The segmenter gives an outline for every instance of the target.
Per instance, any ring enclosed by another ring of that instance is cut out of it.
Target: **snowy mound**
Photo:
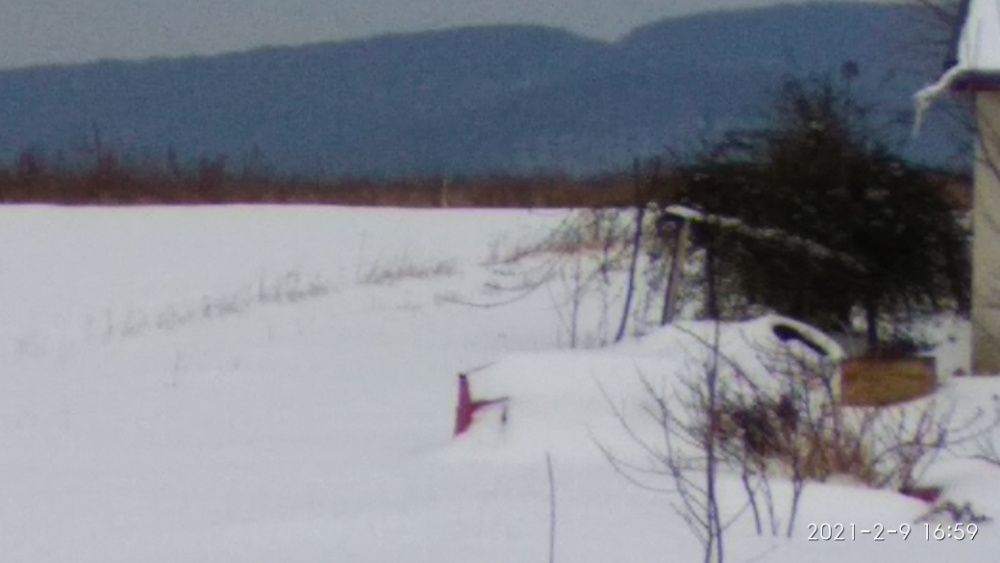
[[[484,368],[465,374],[473,401],[479,403],[468,428],[457,440],[457,449],[481,455],[534,460],[544,451],[558,451],[565,457],[590,457],[599,451],[594,442],[604,445],[629,438],[620,432],[624,417],[635,430],[656,432],[655,423],[644,413],[654,396],[680,396],[693,385],[698,385],[712,365],[717,331],[719,379],[727,389],[776,395],[805,382],[787,380],[805,373],[832,378],[837,363],[844,355],[838,343],[810,326],[779,316],[767,316],[750,321],[737,323],[687,322],[671,325],[642,338],[605,350],[512,355]]]

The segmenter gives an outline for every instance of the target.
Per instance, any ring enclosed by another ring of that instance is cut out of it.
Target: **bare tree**
[[[641,375],[640,380],[649,401],[643,408],[644,414],[653,420],[659,432],[658,439],[652,440],[640,435],[628,418],[624,408],[617,405],[610,395],[602,389],[605,398],[622,428],[654,464],[649,468],[629,461],[603,444],[597,443],[612,466],[629,481],[644,488],[671,494],[671,505],[703,547],[703,563],[723,563],[725,553],[724,532],[732,522],[725,519],[720,508],[718,486],[721,458],[718,406],[720,402],[719,329],[717,323],[711,344],[714,352],[697,371],[699,377],[684,385],[684,397],[657,388],[650,379]],[[669,488],[662,488],[649,481],[650,477],[668,479]],[[697,411],[705,416],[690,416]]]
[[[757,365],[742,365],[719,348],[719,322],[711,337],[689,334],[709,351],[706,362],[658,387],[645,373],[639,376],[646,400],[641,412],[652,421],[657,433],[647,435],[605,391],[605,398],[621,427],[640,452],[640,461],[598,443],[613,468],[635,485],[670,495],[671,505],[703,547],[704,562],[723,561],[726,530],[743,515],[749,514],[757,534],[791,538],[795,532],[800,506],[808,484],[843,475],[872,487],[917,494],[923,473],[941,453],[995,434],[996,420],[987,423],[980,414],[955,422],[952,410],[933,400],[883,407],[845,407],[839,403],[835,363],[783,348],[758,350]],[[723,513],[717,488],[723,474],[738,480],[744,493],[742,504]],[[981,442],[979,454],[992,463],[1000,464],[994,442]],[[791,498],[784,506],[776,503],[775,484],[791,487]]]

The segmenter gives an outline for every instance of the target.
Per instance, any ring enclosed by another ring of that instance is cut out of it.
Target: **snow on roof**
[[[939,78],[937,82],[924,88],[915,95],[917,110],[916,129],[919,129],[922,115],[938,96],[953,87],[983,88],[987,87],[1000,88],[1000,0],[969,0],[967,13],[956,48],[956,63]]]
[[[973,72],[989,74],[1000,74],[1000,0],[971,0],[967,17],[957,47],[958,66]]]

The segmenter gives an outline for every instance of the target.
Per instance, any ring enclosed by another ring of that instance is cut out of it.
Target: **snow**
[[[748,225],[739,219],[725,216],[706,214],[698,210],[676,204],[665,207],[664,213],[686,222],[701,223],[711,223],[723,228],[731,230],[741,236],[770,242],[784,247],[803,250],[813,256],[823,258],[832,258],[842,262],[858,271],[864,272],[866,268],[853,257],[845,253],[837,252],[816,241],[807,239],[775,228],[765,228]]]
[[[538,239],[565,219],[568,211],[453,211],[279,207],[75,209],[26,206],[0,208],[0,415],[0,560],[7,562],[460,562],[538,561],[547,555],[549,510],[545,454],[552,454],[557,496],[556,560],[577,562],[699,560],[699,546],[670,506],[670,497],[632,486],[613,471],[594,442],[626,448],[599,384],[616,400],[635,400],[641,373],[661,382],[698,364],[697,352],[715,331],[711,323],[684,323],[611,348],[581,351],[558,348],[566,340],[558,309],[559,284],[498,307],[470,307],[457,301],[490,302],[488,261],[499,252]],[[928,505],[895,493],[842,483],[808,485],[794,539],[758,538],[744,517],[728,535],[728,561],[936,561],[948,558],[989,561],[1000,547],[996,523],[986,523],[974,542],[929,542],[915,536],[871,546],[871,538],[842,543],[805,541],[808,522],[854,522],[861,526],[912,522]],[[998,518],[997,468],[952,456],[933,466],[925,479]],[[506,426],[486,412],[467,435],[452,440],[457,375],[485,365],[470,376],[475,394],[512,396]],[[725,328],[720,336],[725,349],[752,366],[761,346],[797,346],[773,341],[774,316]],[[945,383],[941,396],[965,411],[989,406],[1000,385],[992,379],[954,378]],[[739,481],[726,475],[720,484],[727,511],[738,511]],[[788,485],[778,482],[777,500],[788,499]]]
[[[984,72],[1000,72],[1000,3],[996,0],[970,0],[967,19],[963,28],[958,48],[958,54],[959,66]]]

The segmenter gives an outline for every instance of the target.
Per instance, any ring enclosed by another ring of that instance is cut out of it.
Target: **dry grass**
[[[787,394],[776,401],[761,395],[751,400],[730,398],[723,401],[718,425],[723,452],[730,461],[743,468],[754,468],[757,473],[775,471],[790,474],[795,480],[824,482],[838,475],[872,487],[900,489],[914,486],[922,470],[945,446],[957,444],[971,434],[969,421],[952,425],[950,411],[940,411],[933,400],[917,405],[846,407],[833,401],[832,396],[821,400],[794,401]]]
[[[360,276],[359,283],[370,285],[388,285],[406,279],[427,279],[454,275],[457,271],[454,260],[444,260],[421,264],[404,259],[390,265],[375,264]]]
[[[90,331],[105,338],[130,338],[153,331],[171,331],[194,323],[216,319],[222,319],[238,315],[255,308],[274,304],[290,304],[322,298],[334,291],[332,283],[320,275],[305,276],[293,270],[273,277],[259,279],[257,283],[227,292],[203,296],[199,299],[165,305],[157,311],[151,311],[129,307],[122,310],[107,309],[102,315],[91,316]]]
[[[833,413],[829,411],[821,414],[815,420],[803,420],[790,402],[780,401],[774,402],[761,397],[749,404],[724,401],[721,411],[721,420],[717,427],[720,431],[724,453],[738,464],[761,468],[768,466],[773,470],[779,467],[792,472],[805,481],[826,481],[836,475],[847,476],[867,484],[874,484],[878,479],[866,441],[857,433],[834,424]]]
[[[218,176],[177,175],[164,172],[115,168],[97,174],[90,172],[58,173],[42,170],[31,174],[15,173],[0,168],[0,203],[49,203],[69,205],[88,205],[299,204],[420,208],[539,208],[618,207],[632,205],[634,194],[630,179],[623,175],[576,179],[566,176],[495,176],[449,179],[434,177],[380,181],[361,179],[343,179],[316,181],[275,179],[258,179]]]

